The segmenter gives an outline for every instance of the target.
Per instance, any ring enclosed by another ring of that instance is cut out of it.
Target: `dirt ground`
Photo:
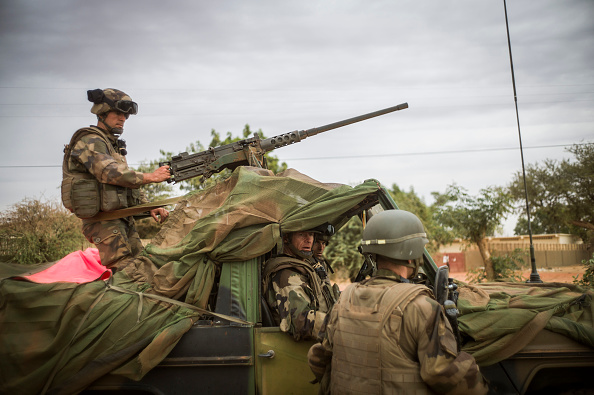
[[[575,266],[568,266],[556,268],[542,268],[538,269],[539,276],[543,282],[559,282],[572,284],[576,275],[582,276],[584,272],[584,265],[577,265]],[[458,272],[456,273],[450,273],[450,277],[451,277],[460,281],[466,281],[467,272]],[[340,289],[343,290],[350,284],[350,280],[344,280],[336,279]],[[530,278],[531,270],[530,269],[522,271],[522,276],[527,280]]]
[[[538,269],[538,274],[543,282],[556,282],[573,283],[575,275],[583,276],[584,270],[584,265],[577,265],[575,266],[567,266],[555,268],[542,268]],[[450,277],[462,281],[466,281],[467,272],[461,273],[450,273]],[[522,276],[527,279],[530,279],[531,270],[522,270]]]

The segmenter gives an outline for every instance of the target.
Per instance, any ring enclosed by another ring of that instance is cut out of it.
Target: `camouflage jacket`
[[[100,129],[93,127],[91,128],[97,132],[85,135],[75,142],[71,150],[69,166],[70,170],[76,172],[88,172],[94,176],[100,183],[116,185],[129,188],[139,188],[143,183],[143,173],[137,172],[129,168],[125,157],[118,145],[116,136],[105,132],[101,133]],[[107,141],[111,142],[111,147],[107,147]]]
[[[69,145],[66,146],[63,167],[62,197],[66,207],[71,208],[72,203],[69,198],[76,195],[77,183],[71,184],[72,180],[90,177],[96,179],[100,186],[97,198],[99,202],[101,211],[110,211],[148,202],[146,198],[139,188],[143,183],[144,177],[143,173],[135,171],[129,168],[125,157],[125,150],[118,143],[117,137],[96,127],[82,128],[75,133]],[[70,188],[64,189],[66,184]],[[93,204],[92,200],[89,204]]]
[[[422,285],[403,284],[393,272],[379,269],[376,276],[360,283],[350,285],[342,294],[331,313],[325,327],[326,335],[322,343],[315,344],[310,350],[308,358],[311,369],[327,391],[331,387],[334,392],[360,390],[367,393],[400,392],[414,389],[419,393],[459,394],[463,393],[482,394],[487,392],[487,386],[473,357],[465,352],[457,353],[456,341],[442,306],[435,301],[430,290]],[[331,371],[330,383],[327,374]]]
[[[326,315],[336,300],[337,296],[328,279],[322,279],[315,270],[313,264],[293,257],[285,256],[279,256],[266,261],[263,278],[263,293],[266,297],[274,319],[282,331],[290,333],[296,341],[303,339],[317,338],[320,329]]]

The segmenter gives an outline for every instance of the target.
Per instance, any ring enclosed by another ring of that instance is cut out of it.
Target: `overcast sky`
[[[58,199],[63,147],[78,128],[97,123],[86,97],[86,90],[113,87],[127,92],[139,105],[139,114],[130,118],[125,127],[129,164],[160,158],[159,150],[181,153],[192,142],[210,143],[210,130],[239,135],[246,123],[268,136],[316,127],[406,102],[410,108],[312,137],[296,145],[277,150],[274,154],[290,166],[320,181],[355,184],[374,177],[388,187],[394,183],[406,190],[412,188],[430,204],[432,191],[444,192],[447,185],[455,182],[474,194],[484,187],[508,184],[521,165],[503,0],[281,1],[277,0],[233,1],[118,1],[84,2],[69,0],[1,0],[0,7],[0,128],[2,135],[0,166],[0,211],[25,198]],[[507,5],[525,164],[570,157],[563,147],[594,140],[594,0],[508,0]]]

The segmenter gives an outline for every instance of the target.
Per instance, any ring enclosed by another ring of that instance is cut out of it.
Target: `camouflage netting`
[[[594,348],[594,305],[592,304],[594,293],[592,289],[569,284],[556,283],[540,284],[512,283],[488,283],[475,285],[465,285],[460,288],[458,307],[462,315],[459,319],[460,330],[473,339],[464,345],[463,350],[472,354],[481,366],[487,366],[508,358],[519,351],[532,341],[541,330],[546,329],[561,334],[587,346]]]
[[[353,188],[345,185],[320,183],[293,170],[277,176],[267,170],[239,167],[231,177],[208,190],[187,195],[176,207],[167,223],[154,240],[139,257],[133,258],[125,270],[117,273],[108,281],[96,281],[84,284],[64,283],[38,284],[15,278],[15,265],[0,265],[0,388],[7,393],[72,393],[82,389],[96,379],[109,372],[138,380],[162,360],[197,319],[206,305],[214,280],[215,265],[254,258],[271,250],[280,240],[280,232],[312,228],[327,221],[334,222],[337,217],[378,190],[377,182],[370,181]],[[32,270],[29,266],[21,272]]]

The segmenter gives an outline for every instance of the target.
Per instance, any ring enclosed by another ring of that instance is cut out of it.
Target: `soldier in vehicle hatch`
[[[266,262],[263,274],[263,293],[271,310],[274,321],[282,331],[287,332],[297,341],[304,339],[316,339],[323,321],[337,299],[337,295],[328,278],[324,266],[314,259],[312,251],[315,235],[320,230],[309,230],[283,234],[283,253],[270,259]]]
[[[314,229],[315,233],[314,242],[312,249],[313,255],[316,261],[323,265],[326,270],[335,273],[330,265],[325,259],[323,255],[324,251],[328,244],[330,237],[334,235],[335,231],[334,227],[330,224],[326,223]]]
[[[116,89],[96,89],[87,91],[89,101],[93,104],[90,112],[97,115],[97,125],[80,129],[75,133],[64,150],[62,190],[62,201],[65,207],[83,220],[83,233],[89,242],[94,243],[99,251],[101,262],[104,266],[116,270],[124,267],[124,258],[134,256],[142,250],[142,246],[133,217],[101,221],[95,221],[91,218],[101,212],[107,212],[125,208],[148,202],[139,189],[141,185],[161,182],[170,178],[169,166],[160,167],[152,173],[140,173],[129,168],[125,156],[127,152],[124,140],[120,139],[125,121],[132,115],[137,113],[138,107],[127,94]],[[151,211],[151,216],[157,221],[164,221],[169,213],[163,208],[158,208]]]
[[[442,306],[436,302],[429,288],[408,281],[416,276],[427,240],[422,223],[414,214],[401,210],[389,210],[377,214],[370,219],[363,232],[362,250],[377,267],[377,272],[370,278],[359,283],[352,284],[343,291],[328,318],[323,341],[312,346],[308,354],[309,365],[324,393],[407,393],[480,394],[487,393],[488,388],[473,357],[465,352],[458,352],[456,340]]]

